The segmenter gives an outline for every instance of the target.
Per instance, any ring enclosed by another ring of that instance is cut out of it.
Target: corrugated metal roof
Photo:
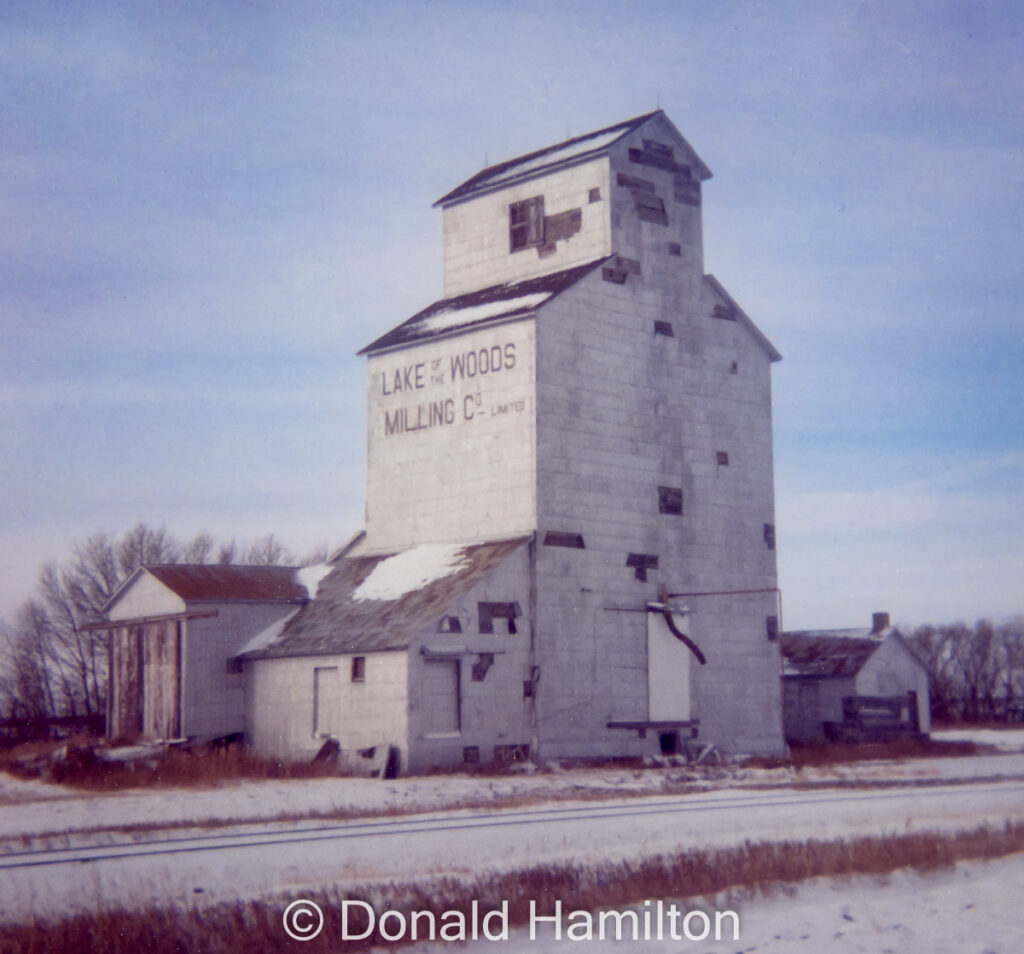
[[[297,579],[297,568],[275,566],[191,565],[150,565],[143,568],[185,601],[214,602],[245,601],[280,601],[284,602],[305,601],[308,596],[306,588]]]
[[[464,197],[480,190],[508,183],[515,180],[564,163],[584,160],[600,153],[623,136],[633,131],[661,111],[652,112],[502,162],[488,166],[437,200],[434,205],[441,205]]]
[[[320,584],[318,595],[291,620],[278,638],[268,645],[243,655],[251,659],[342,653],[383,651],[406,648],[422,632],[436,628],[446,609],[456,600],[525,543],[528,537],[462,547],[457,567],[443,576],[391,599],[357,598],[356,592],[380,564],[396,554],[341,559]]]
[[[607,260],[607,256],[568,269],[513,283],[503,283],[435,302],[362,349],[358,354],[365,354],[511,318],[533,312],[570,287]]]
[[[871,636],[869,629],[842,630],[787,632],[782,634],[780,646],[784,662],[784,675],[854,677],[883,642],[884,636]]]

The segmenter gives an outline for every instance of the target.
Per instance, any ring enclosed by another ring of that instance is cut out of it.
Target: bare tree
[[[245,563],[249,565],[264,566],[280,565],[289,562],[290,556],[287,550],[273,534],[269,534],[253,543],[246,553]]]

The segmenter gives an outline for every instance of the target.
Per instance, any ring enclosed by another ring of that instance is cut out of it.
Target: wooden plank
[[[182,613],[159,615],[107,621],[84,624],[78,627],[79,631],[113,630],[120,627],[204,618],[216,618],[219,614],[218,609],[208,611],[190,611]]]

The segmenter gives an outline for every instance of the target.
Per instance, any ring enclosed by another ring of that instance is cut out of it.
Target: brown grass
[[[755,758],[747,760],[742,764],[751,767],[773,768],[791,766],[798,768],[829,765],[871,760],[903,760],[919,758],[978,756],[991,748],[969,741],[950,741],[905,739],[891,742],[851,744],[831,743],[826,742],[802,745],[792,745],[790,758]]]
[[[339,777],[339,767],[308,762],[287,763],[257,758],[243,748],[235,747],[190,752],[174,750],[164,751],[156,761],[155,767],[142,763],[109,763],[91,757],[91,745],[68,743],[27,743],[0,757],[0,769],[21,777],[42,777],[49,781],[91,791],[115,791],[144,787],[214,787],[226,781],[262,779],[301,779],[323,777]],[[28,761],[27,757],[45,755],[65,745],[69,745],[69,758],[65,761],[50,763]]]
[[[951,835],[933,833],[830,841],[751,843],[729,849],[693,851],[636,862],[609,862],[581,870],[570,865],[536,866],[465,882],[447,877],[414,885],[379,884],[362,886],[344,894],[330,888],[304,893],[318,902],[327,916],[324,930],[314,942],[291,942],[283,932],[280,917],[288,898],[271,901],[230,902],[200,907],[164,907],[136,912],[114,910],[79,915],[56,922],[37,922],[8,926],[0,951],[22,954],[52,954],[65,951],[89,952],[221,952],[225,954],[289,950],[309,952],[365,950],[384,943],[373,935],[365,943],[341,940],[340,901],[347,897],[368,901],[375,909],[468,911],[474,899],[487,911],[507,899],[512,926],[528,923],[530,900],[536,900],[539,913],[550,913],[554,899],[562,900],[565,911],[641,902],[645,899],[694,899],[730,890],[751,893],[820,876],[882,875],[907,866],[923,871],[949,867],[962,860],[994,858],[1024,850],[1024,823],[997,829],[985,827]]]

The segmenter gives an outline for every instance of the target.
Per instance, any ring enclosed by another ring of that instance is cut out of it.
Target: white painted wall
[[[217,617],[189,619],[183,623],[183,671],[182,675],[183,713],[182,735],[187,736],[221,736],[245,730],[245,680],[242,672],[228,672],[227,661],[239,652],[253,636],[294,610],[292,604],[248,603],[194,604],[189,605],[190,610],[217,610]]]
[[[691,662],[696,662],[693,652],[671,632],[663,615],[656,613],[647,613],[647,642],[648,718],[652,720],[689,720],[691,716]],[[688,614],[675,614],[673,619],[678,629],[688,635],[689,625]]]
[[[361,552],[387,552],[426,542],[494,540],[531,532],[536,520],[534,485],[535,468],[534,327],[530,318],[369,357],[367,501],[367,538]],[[481,354],[500,356],[501,369],[480,373],[484,362],[476,360],[477,373],[471,375],[467,354]],[[421,382],[418,388],[395,390],[411,366],[409,380]],[[448,421],[416,430],[404,429],[429,420],[433,406],[435,418]]]
[[[184,612],[186,608],[185,602],[166,586],[144,569],[123,592],[109,612],[109,619],[114,620],[135,619],[147,616],[169,615]]]
[[[532,745],[535,730],[533,701],[524,697],[523,683],[530,677],[532,633],[529,611],[529,547],[524,545],[450,606],[438,612],[438,620],[424,620],[424,631],[409,650],[409,764],[414,771],[436,765],[460,765],[467,747],[476,747],[483,763],[493,761],[495,745]],[[479,632],[479,602],[519,602],[524,614],[516,620],[516,633],[508,634],[505,620],[495,620],[493,634]],[[450,718],[451,700],[444,679],[429,679],[433,666],[459,667],[459,731],[439,732],[436,728]],[[481,681],[473,680],[473,668],[482,653],[492,653],[495,659]],[[462,633],[439,633],[437,624],[441,615],[454,615],[459,619]]]
[[[917,693],[919,726],[923,733],[930,733],[930,701],[927,672],[899,638],[890,634],[870,658],[856,678],[856,693],[863,695],[876,695],[883,696],[902,695],[913,690]]]
[[[601,158],[451,205],[443,210],[443,242],[444,296],[450,297],[496,284],[521,280],[557,271],[610,254],[609,184],[607,159]],[[509,225],[509,204],[543,194],[546,217],[576,209],[582,210],[581,230],[572,237],[557,242],[554,251],[541,253],[535,247],[510,252]],[[599,189],[600,200],[590,201],[590,189]]]
[[[343,749],[356,750],[382,744],[392,744],[400,749],[407,765],[407,657],[404,651],[253,660],[246,664],[248,685],[246,719],[247,742],[262,756],[290,760],[308,760],[321,748],[326,734],[336,735]],[[333,704],[327,703],[338,723],[314,734],[314,686],[318,669],[335,669],[333,684],[327,672],[321,682],[322,689],[335,692]],[[365,679],[361,682],[351,681],[353,655],[365,656]]]

